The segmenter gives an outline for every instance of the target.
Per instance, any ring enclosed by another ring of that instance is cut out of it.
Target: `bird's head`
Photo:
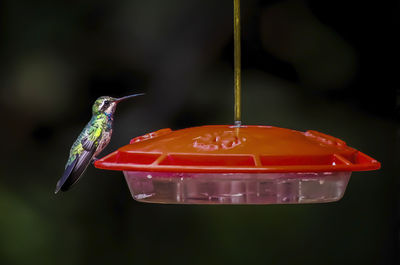
[[[107,96],[103,96],[98,98],[95,102],[92,109],[94,115],[99,115],[97,114],[103,113],[109,115],[113,115],[114,112],[118,103],[126,99],[142,95],[145,95],[142,93],[140,94],[136,94],[127,96],[120,98],[115,98]]]
[[[101,96],[103,97],[99,97],[95,102],[92,109],[94,115],[96,115],[102,113],[109,114],[113,114],[117,105],[116,98],[111,97],[107,96]]]

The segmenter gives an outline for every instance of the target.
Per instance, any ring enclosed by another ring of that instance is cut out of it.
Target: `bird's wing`
[[[91,131],[81,139],[82,148],[87,151],[91,151],[92,149],[96,149],[102,134],[102,130],[100,126],[93,126]]]
[[[97,147],[102,134],[101,128],[95,127],[92,132],[88,133],[82,138],[81,142],[77,147],[78,149],[82,147],[81,152],[77,153],[72,161],[72,163],[68,164],[61,179],[57,183],[55,192],[56,194],[59,190],[66,191],[72,187],[80,178],[90,163],[93,157]]]
[[[91,161],[95,152],[95,148],[94,148],[90,151],[84,151],[79,155],[77,155],[77,156],[74,168],[71,171],[69,175],[66,179],[64,183],[60,186],[61,191],[66,191],[70,189],[74,184],[78,182],[84,172],[87,168]]]

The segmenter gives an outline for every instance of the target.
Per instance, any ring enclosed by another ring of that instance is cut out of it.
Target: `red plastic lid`
[[[175,131],[164,129],[132,139],[129,145],[125,146],[95,162],[97,168],[114,170],[135,171],[182,172],[234,173],[245,172],[251,173],[274,172],[318,172],[374,170],[380,168],[380,163],[374,159],[348,146],[342,140],[314,131],[301,132],[282,128],[267,126],[243,126],[239,128],[226,125],[215,125],[189,128]]]

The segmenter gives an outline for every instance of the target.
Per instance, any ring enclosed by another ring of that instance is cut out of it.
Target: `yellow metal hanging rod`
[[[241,45],[240,12],[240,0],[234,0],[234,96],[235,100],[234,109],[234,120],[235,126],[241,127]]]

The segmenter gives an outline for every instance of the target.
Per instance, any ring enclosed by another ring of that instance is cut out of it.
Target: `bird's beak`
[[[125,100],[131,98],[138,96],[145,95],[145,93],[138,93],[140,94],[136,94],[123,97],[119,98],[118,98],[114,101],[118,103]]]

